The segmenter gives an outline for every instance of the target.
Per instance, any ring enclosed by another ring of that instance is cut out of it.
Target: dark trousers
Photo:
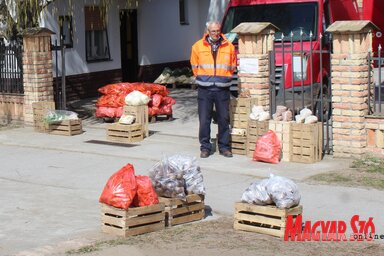
[[[230,139],[229,116],[230,92],[229,88],[206,88],[198,87],[198,103],[199,125],[199,132],[200,150],[207,150],[211,152],[212,146],[210,141],[211,137],[211,127],[213,112],[213,106],[215,106],[216,113],[217,117],[218,131],[218,147],[220,152],[230,150]]]

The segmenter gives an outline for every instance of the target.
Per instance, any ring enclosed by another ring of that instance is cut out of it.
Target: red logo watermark
[[[287,218],[284,240],[287,241],[370,241],[374,239],[384,239],[384,235],[379,235],[375,234],[375,226],[373,222],[373,218],[371,217],[367,220],[360,220],[360,215],[354,215],[351,219],[349,223],[353,233],[348,236],[346,233],[347,229],[347,225],[345,221],[341,220],[323,221],[325,220],[316,221],[312,223],[311,221],[305,221],[303,224],[302,215],[293,216],[289,215]]]

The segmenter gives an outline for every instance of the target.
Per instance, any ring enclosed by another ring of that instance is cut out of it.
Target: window
[[[188,19],[188,11],[187,0],[179,0],[179,16],[180,24],[183,25],[187,25],[189,24]]]
[[[88,62],[92,62],[110,60],[110,51],[109,47],[108,36],[105,19],[104,10],[96,6],[86,6],[84,10],[85,15],[86,45],[86,59]]]
[[[73,39],[72,20],[72,16],[59,16],[60,30],[60,38],[64,39],[63,40],[63,44],[67,47],[65,48],[72,48],[73,46]]]

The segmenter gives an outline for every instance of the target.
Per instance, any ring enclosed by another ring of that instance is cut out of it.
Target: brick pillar
[[[374,25],[367,21],[340,21],[332,24],[327,31],[332,32],[333,36],[333,54],[331,55],[332,75],[332,96],[333,112],[332,123],[333,143],[334,157],[358,157],[364,153],[367,145],[367,135],[365,127],[365,117],[368,113],[368,76],[373,74],[368,74],[369,64],[367,59],[368,53],[372,48],[372,35],[371,31]]]
[[[239,62],[238,79],[239,87],[239,91],[248,90],[253,98],[257,98],[258,104],[264,107],[265,110],[269,111],[269,52],[273,47],[273,39],[276,28],[272,23],[259,23],[241,23],[231,31],[239,34],[239,52],[238,56]]]
[[[23,34],[23,73],[24,95],[24,110],[23,112],[25,125],[33,125],[33,114],[32,103],[40,101],[54,101],[53,84],[51,41],[51,34],[54,33],[45,28],[32,28],[26,30]]]

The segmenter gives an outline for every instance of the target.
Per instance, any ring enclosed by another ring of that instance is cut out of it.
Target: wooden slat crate
[[[199,220],[203,219],[205,216],[204,195],[191,194],[186,196],[186,201],[177,198],[173,198],[159,197],[159,201],[165,204],[165,214],[166,226],[172,226]]]
[[[233,154],[242,155],[246,155],[247,137],[244,135],[230,134],[230,143],[231,151]],[[216,142],[218,143],[218,134],[216,136]],[[216,148],[218,148],[218,145],[217,143]]]
[[[254,153],[257,139],[267,133],[269,129],[269,122],[267,121],[258,121],[250,119],[249,120],[247,128],[247,135],[246,150],[246,154],[247,156],[252,158]]]
[[[287,217],[289,215],[293,215],[295,220],[298,214],[302,214],[302,205],[287,209],[280,209],[275,206],[263,206],[250,204],[248,203],[239,202],[235,204],[234,225],[234,229],[253,232],[275,236],[280,237],[284,237],[286,225]]]
[[[123,109],[123,113],[126,115],[134,115],[136,118],[135,123],[143,124],[143,133],[144,137],[148,137],[149,135],[149,130],[148,125],[149,121],[148,110],[148,106],[146,105],[140,105],[136,106],[130,105],[125,105]]]
[[[230,104],[230,124],[232,128],[242,128],[246,129],[248,124],[249,114],[251,113],[253,105],[257,105],[258,102],[256,98],[238,98],[234,99],[231,99]]]
[[[274,131],[281,144],[282,148],[281,149],[282,156],[281,160],[284,161],[289,161],[290,157],[290,138],[291,124],[294,122],[281,121],[269,120],[269,130],[270,130]]]
[[[291,123],[290,144],[290,150],[289,150],[291,162],[308,163],[312,163],[320,161],[322,158],[322,149],[323,129],[323,125],[320,121],[319,123],[310,124],[296,123]]]
[[[111,234],[125,237],[147,233],[164,229],[165,227],[165,217],[164,204],[160,203],[159,204],[147,206],[130,208],[127,210],[117,208],[104,204],[101,205],[101,215],[102,226],[101,228],[103,232]]]
[[[32,103],[33,113],[34,126],[34,130],[38,132],[47,132],[47,129],[46,124],[44,121],[44,117],[48,109],[49,110],[55,110],[55,102],[42,101],[40,102],[34,102]]]
[[[114,124],[109,124],[107,127],[107,140],[110,141],[122,143],[127,143],[138,142],[143,140],[143,125],[141,124],[137,124],[125,125],[117,123],[112,123]]]
[[[246,146],[247,138],[246,136],[231,134],[230,136],[230,140],[231,150],[233,154],[244,155],[246,155]]]
[[[49,134],[62,135],[70,136],[75,135],[81,134],[83,132],[82,127],[82,123],[81,119],[76,119],[72,120],[63,120],[63,121],[46,124],[46,130]]]

